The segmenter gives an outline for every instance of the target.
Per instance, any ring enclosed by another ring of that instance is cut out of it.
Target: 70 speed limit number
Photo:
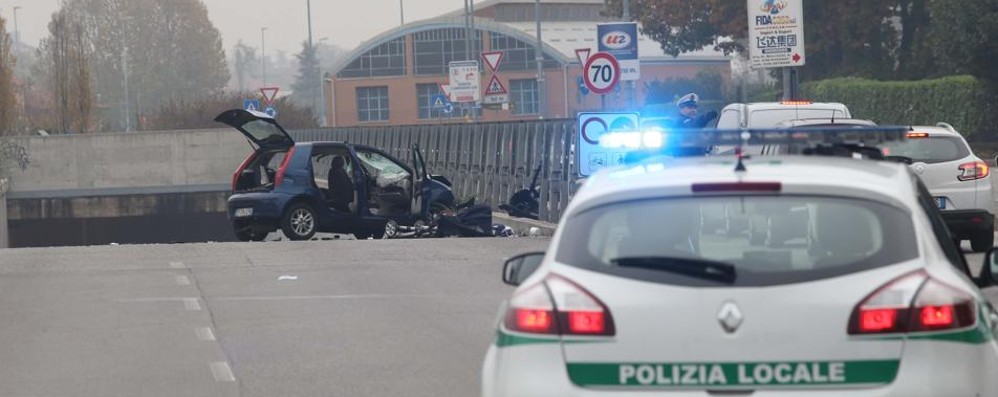
[[[584,66],[585,82],[586,86],[594,93],[599,94],[605,94],[611,92],[620,81],[620,67],[618,62],[614,56],[608,53],[602,52],[593,55],[587,60]]]

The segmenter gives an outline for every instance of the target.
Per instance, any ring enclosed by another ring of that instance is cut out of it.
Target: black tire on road
[[[292,240],[306,240],[310,239],[315,235],[317,227],[317,222],[316,213],[312,207],[305,203],[294,203],[285,212],[281,220],[281,229],[285,236]]]
[[[991,231],[987,231],[979,234],[971,239],[971,247],[974,252],[986,252],[991,249],[994,245],[994,233]]]

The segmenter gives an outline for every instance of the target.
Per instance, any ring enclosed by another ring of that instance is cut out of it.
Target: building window
[[[491,50],[501,50],[505,52],[501,67],[502,71],[513,71],[532,70],[536,69],[536,63],[534,45],[509,36],[497,33],[491,33]],[[555,68],[560,66],[556,61],[545,53],[544,58],[544,68]]]
[[[414,67],[414,74],[419,75],[446,75],[449,62],[466,60],[467,56],[466,51],[465,30],[461,28],[448,28],[413,33]],[[472,61],[477,59],[475,52],[481,50],[481,41],[482,35],[481,31],[476,30],[473,44]]]
[[[380,77],[389,76],[402,76],[406,74],[405,36],[403,36],[383,43],[361,55],[342,70],[337,77],[344,78]]]
[[[382,121],[389,121],[389,111],[388,86],[379,86],[377,87],[356,87],[358,118],[359,122]]]
[[[510,100],[514,103],[513,114],[518,115],[539,114],[539,103],[537,81],[534,79],[524,79],[522,80],[510,80]]]
[[[428,84],[416,84],[418,112],[419,119],[435,119],[461,117],[460,110],[455,107],[449,114],[440,109],[433,109],[432,97],[443,94],[438,83],[430,83]]]

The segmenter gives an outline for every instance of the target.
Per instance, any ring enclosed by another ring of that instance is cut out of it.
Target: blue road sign
[[[275,119],[278,114],[278,112],[275,107],[269,106],[263,111],[271,117]]]
[[[625,22],[623,23],[606,23],[597,25],[598,51],[609,53],[615,57],[619,64],[621,69],[621,80],[624,81],[640,80],[640,66],[638,48],[638,39],[637,24],[633,22]]]
[[[442,112],[446,114],[450,114],[453,112],[454,108],[452,103],[448,102],[443,109],[441,109]]]
[[[432,109],[441,110],[447,109],[448,107],[452,108],[452,104],[446,96],[442,94],[439,94],[430,96],[430,103]]]
[[[578,76],[577,81],[580,93],[584,96],[589,94],[590,92],[589,88],[586,86],[584,78],[582,76]]]
[[[244,110],[253,111],[257,111],[261,110],[260,101],[256,99],[244,99],[243,104],[243,108]]]

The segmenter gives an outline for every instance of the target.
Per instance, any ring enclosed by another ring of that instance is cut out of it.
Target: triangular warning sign
[[[488,95],[499,95],[508,93],[505,87],[501,83],[497,76],[493,76],[489,84],[486,89],[485,94]]]
[[[251,103],[251,104],[248,105],[245,110],[250,111],[258,111],[258,110],[255,105]]]
[[[432,106],[436,108],[441,108],[445,106],[445,105],[442,98],[441,97],[437,97],[433,105]]]
[[[260,89],[260,91],[266,104],[269,105],[274,101],[279,90],[279,87],[265,87]]]
[[[500,65],[502,61],[504,55],[504,51],[492,51],[490,52],[483,52],[482,56],[486,63],[489,67],[492,72],[496,72]]]
[[[449,100],[451,100],[451,86],[448,84],[439,84],[441,90],[448,99]]]
[[[587,48],[583,48],[581,49],[577,49],[576,48],[575,53],[580,63],[584,65],[588,60],[589,56],[590,58],[591,49]]]

